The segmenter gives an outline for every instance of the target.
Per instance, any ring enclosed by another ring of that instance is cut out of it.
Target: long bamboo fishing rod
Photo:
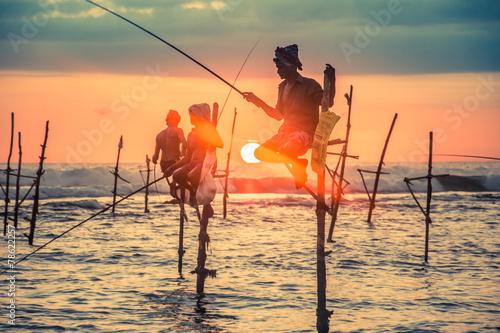
[[[150,183],[136,190],[124,197],[115,202],[114,204],[110,205],[89,217],[83,221],[70,228],[41,246],[36,249],[16,262],[15,265],[16,265],[30,257],[32,255],[44,248],[54,241],[87,222],[97,216],[105,212],[116,205],[148,187],[149,186],[156,183],[166,177],[164,175]],[[4,270],[0,272],[2,274],[11,269],[10,268]]]
[[[163,39],[150,31],[142,27],[128,19],[92,1],[88,0],[83,0],[102,9],[110,13],[135,26],[140,29],[159,40],[166,44],[192,61],[203,68],[223,82],[229,86],[241,95],[243,96],[242,92],[223,78],[207,67],[172,44]]]

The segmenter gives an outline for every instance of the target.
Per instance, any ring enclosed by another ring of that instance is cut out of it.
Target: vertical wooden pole
[[[21,172],[22,156],[21,133],[22,132],[18,132],[18,142],[19,156],[17,172],[16,187],[16,197],[15,201],[14,218],[14,226],[17,230],[18,222],[19,209],[20,203],[19,204],[20,185]]]
[[[150,161],[151,161],[148,156],[149,155],[146,155],[147,173],[146,180],[146,184],[149,184],[150,174],[151,169],[150,168]],[[148,204],[149,186],[147,186],[145,190],[145,209],[144,211],[145,213],[149,213]]]
[[[206,250],[207,245],[210,241],[207,231],[208,227],[209,219],[211,208],[210,204],[203,206],[202,216],[201,217],[200,222],[199,245],[198,249],[197,270],[197,285],[196,292],[201,295],[204,291],[204,284],[207,276],[205,267],[207,255]],[[217,123],[218,113],[218,104],[214,103],[213,107],[212,116],[212,122],[215,127]]]
[[[385,143],[380,160],[378,166],[375,179],[373,191],[371,198],[367,222],[370,223],[371,221],[372,214],[373,210],[375,207],[375,198],[377,193],[380,176],[383,163],[389,140],[393,130],[398,114],[396,113],[394,117],[387,137]]]
[[[318,299],[317,308],[317,320],[316,325],[318,333],[325,333],[329,332],[329,320],[331,313],[326,308],[326,271],[325,248],[325,206],[325,173],[323,168],[323,172],[317,174],[317,205],[316,209],[317,221],[317,295]],[[321,112],[328,112],[329,98],[330,83],[328,75],[324,74],[323,102],[321,108]]]
[[[179,235],[178,256],[178,271],[180,278],[183,278],[182,274],[183,258],[185,251],[183,248],[184,227],[185,219],[184,203],[185,201],[185,189],[181,188],[179,207],[180,207],[180,214]]]
[[[229,148],[226,166],[225,173],[225,182],[224,186],[223,203],[223,218],[226,219],[227,213],[227,209],[228,187],[229,170],[230,162],[230,158],[232,150],[235,125],[235,124],[237,113],[236,109],[235,107],[234,114],[232,127],[231,136],[230,146]]]
[[[117,160],[114,172],[114,179],[113,198],[112,213],[116,212],[115,211],[115,207],[117,192],[117,182],[118,178],[119,162],[121,148],[123,147],[123,138],[121,135],[119,143],[118,148]]]
[[[10,162],[12,154],[13,147],[14,131],[14,114],[12,111],[11,116],[11,133],[10,148],[7,162],[6,175],[5,199],[4,216],[4,228],[3,233],[5,237],[8,223],[8,208],[10,201],[9,195],[10,177],[10,173],[11,171],[10,166]]]
[[[35,182],[35,190],[33,207],[32,216],[30,220],[30,232],[28,237],[28,241],[29,245],[33,245],[34,236],[36,225],[37,215],[39,211],[38,209],[39,205],[39,190],[41,178],[44,172],[43,168],[43,164],[45,159],[45,151],[47,142],[49,127],[49,121],[47,121],[46,124],[45,138],[42,147],[42,152],[40,158],[39,168],[37,172],[37,176]]]
[[[430,132],[429,135],[430,140],[429,145],[428,173],[427,178],[427,192],[426,215],[426,221],[425,244],[425,262],[428,261],[429,241],[430,226],[431,222],[430,215],[430,208],[432,196],[432,170],[433,136],[433,132]]]
[[[348,151],[348,144],[351,125],[350,121],[351,115],[351,111],[353,90],[353,86],[351,84],[349,95],[345,94],[348,104],[348,117],[347,122],[346,137],[345,141],[341,155],[341,165],[338,184],[337,188],[337,192],[335,198],[335,204],[333,210],[329,232],[328,237],[328,242],[333,242],[333,238],[332,238],[335,225],[340,204],[340,200],[342,196],[343,192],[343,182],[345,167]]]

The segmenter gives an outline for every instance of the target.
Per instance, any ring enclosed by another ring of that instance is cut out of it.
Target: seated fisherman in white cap
[[[291,164],[296,186],[301,187],[307,180],[307,159],[299,159],[298,157],[304,155],[312,145],[315,130],[319,120],[319,107],[322,101],[323,93],[321,85],[313,79],[307,78],[300,75],[296,69],[302,70],[302,65],[298,57],[298,46],[294,44],[283,48],[277,47],[274,60],[278,74],[283,81],[279,84],[276,107],[272,107],[250,92],[243,93],[246,100],[261,108],[271,117],[278,120],[284,120],[277,134],[257,148],[254,153],[255,157],[262,161]],[[332,106],[335,93],[335,69],[328,64],[325,72],[329,77],[331,83],[329,95],[329,106]]]
[[[205,103],[195,104],[189,107],[190,122],[194,127],[187,137],[187,151],[185,156],[179,161],[166,169],[164,174],[167,176],[173,175],[173,182],[178,184],[182,187],[187,189],[190,193],[190,205],[196,205],[196,193],[199,183],[201,171],[208,147],[210,146],[218,148],[223,148],[223,142],[218,132],[211,122],[210,117],[211,114],[209,105]],[[175,186],[171,186],[171,194],[176,198]]]

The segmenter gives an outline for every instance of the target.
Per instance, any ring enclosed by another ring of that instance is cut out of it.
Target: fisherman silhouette
[[[264,110],[266,114],[275,119],[284,121],[277,134],[257,148],[254,153],[256,158],[266,162],[291,164],[293,174],[297,187],[303,186],[307,180],[306,168],[308,159],[298,157],[304,155],[312,145],[315,130],[319,120],[319,109],[323,96],[323,90],[320,84],[313,79],[304,77],[298,73],[297,69],[302,70],[302,64],[298,57],[298,47],[295,43],[284,48],[276,47],[274,61],[277,68],[277,73],[282,80],[278,87],[278,98],[275,108],[271,107],[251,92],[243,92],[244,98],[258,107]],[[328,64],[324,72],[330,79],[329,106],[333,106],[335,93],[335,69]]]
[[[164,174],[168,176],[172,175],[173,181],[171,188],[171,192],[172,196],[176,197],[176,184],[188,190],[190,194],[189,203],[192,206],[196,205],[196,193],[199,183],[204,160],[210,146],[219,148],[223,148],[223,142],[219,134],[213,125],[210,120],[210,109],[209,105],[205,103],[195,104],[189,107],[190,122],[194,127],[187,137],[187,148],[186,155],[177,162],[166,169]]]
[[[182,118],[176,110],[170,110],[165,119],[167,128],[163,130],[157,135],[156,140],[155,151],[151,161],[156,165],[161,151],[160,167],[163,174],[167,168],[175,163],[179,160],[181,155],[185,155],[186,151],[186,141],[183,130],[177,126]]]

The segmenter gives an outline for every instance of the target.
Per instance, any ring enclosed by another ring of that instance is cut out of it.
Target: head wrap
[[[166,121],[167,123],[171,123],[173,126],[177,126],[179,123],[181,119],[180,115],[179,114],[176,110],[169,110],[169,112],[166,117]]]
[[[195,104],[189,107],[189,111],[198,117],[205,120],[210,121],[211,112],[210,110],[210,106],[206,103],[201,103],[199,104]]]
[[[277,47],[275,51],[275,54],[276,58],[272,59],[276,62],[279,61],[285,64],[286,66],[291,67],[294,69],[299,68],[297,69],[302,70],[302,64],[299,59],[298,56],[298,47],[296,44],[292,44],[283,48],[281,47]]]

